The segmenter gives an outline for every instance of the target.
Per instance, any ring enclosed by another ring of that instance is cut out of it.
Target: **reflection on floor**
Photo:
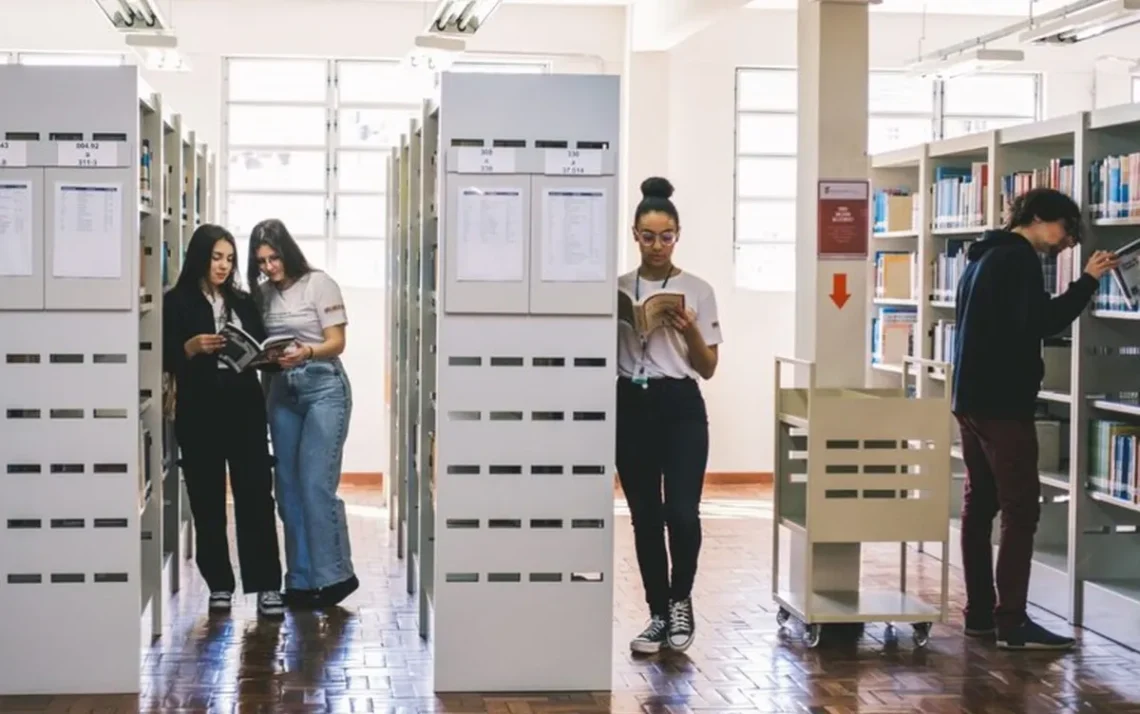
[[[643,623],[642,597],[624,505],[618,506],[618,639],[613,692],[595,695],[433,696],[429,652],[417,635],[415,603],[403,589],[403,565],[388,547],[390,533],[377,491],[347,489],[356,562],[364,585],[340,613],[291,615],[282,625],[258,624],[251,598],[240,599],[231,618],[207,618],[202,582],[193,574],[172,605],[172,621],[164,637],[145,653],[140,696],[0,698],[0,712],[114,713],[119,712],[492,712],[496,714],[715,711],[843,713],[852,712],[1006,714],[1078,712],[1140,712],[1140,655],[1085,632],[1080,652],[1068,655],[998,653],[989,645],[965,640],[957,631],[961,581],[953,580],[954,623],[936,627],[927,651],[915,650],[903,625],[895,642],[882,625],[871,626],[859,643],[808,651],[795,637],[779,634],[770,595],[771,509],[759,487],[709,488],[705,509],[705,542],[696,595],[699,635],[687,656],[633,660],[625,642]],[[887,548],[870,561],[867,578],[888,583],[897,574],[897,548]],[[939,569],[936,562],[923,557],[909,567],[923,594],[935,596]],[[1049,626],[1065,627],[1053,617],[1033,613]],[[0,644],[5,657],[14,656],[10,645]]]

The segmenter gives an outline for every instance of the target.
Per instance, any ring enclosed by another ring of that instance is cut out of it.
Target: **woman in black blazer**
[[[258,613],[267,617],[282,617],[284,610],[280,589],[282,579],[272,486],[272,461],[269,453],[265,401],[256,371],[236,372],[216,358],[225,341],[218,333],[225,324],[233,321],[258,341],[266,339],[263,321],[250,296],[238,288],[235,273],[236,244],[230,232],[216,225],[201,225],[191,238],[176,285],[166,293],[164,309],[164,369],[176,379],[175,431],[196,532],[197,565],[210,590],[210,612],[229,612],[236,583],[229,555],[226,495],[227,465],[234,502],[239,559],[244,592],[258,594]]]

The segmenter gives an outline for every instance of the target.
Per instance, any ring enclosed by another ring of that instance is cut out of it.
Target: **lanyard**
[[[632,380],[635,384],[639,384],[644,389],[648,389],[648,378],[645,365],[648,342],[647,336],[643,335],[640,339],[642,351],[639,370]],[[641,293],[640,288],[640,268],[635,275],[635,300],[640,300]],[[667,287],[669,280],[672,276],[672,266],[670,266],[668,273],[661,286],[661,291]]]

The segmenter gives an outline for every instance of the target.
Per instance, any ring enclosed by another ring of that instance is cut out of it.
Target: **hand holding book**
[[[210,333],[197,335],[191,338],[184,343],[184,351],[189,358],[200,354],[212,354],[217,352],[223,348],[226,342],[225,337],[221,334],[211,334]]]
[[[218,335],[223,338],[222,346],[218,352],[218,359],[233,369],[240,372],[248,368],[279,362],[288,351],[289,347],[296,344],[296,339],[291,336],[270,337],[263,342],[259,342],[240,327],[232,323],[227,323]]]
[[[1084,271],[1094,278],[1098,280],[1109,271],[1117,267],[1120,261],[1120,257],[1116,253],[1108,251],[1095,251],[1090,257],[1087,263]]]

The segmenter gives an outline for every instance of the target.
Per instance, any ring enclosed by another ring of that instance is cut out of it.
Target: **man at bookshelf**
[[[953,411],[960,426],[967,477],[963,503],[961,544],[967,592],[965,632],[973,637],[995,636],[1002,649],[1070,649],[1075,640],[1050,632],[1028,618],[1026,607],[1034,539],[1040,512],[1037,433],[1035,424],[1036,398],[1044,374],[1043,339],[1061,332],[1078,317],[1097,291],[1099,279],[1116,265],[1114,254],[1098,250],[1089,259],[1083,274],[1055,297],[1046,292],[1040,254],[1055,256],[1081,242],[1081,210],[1070,197],[1054,189],[1036,188],[1014,199],[1006,227],[988,231],[968,249],[967,264],[957,288],[956,314],[957,332],[953,358]],[[1000,512],[1002,520],[995,578],[991,540],[994,517]]]

